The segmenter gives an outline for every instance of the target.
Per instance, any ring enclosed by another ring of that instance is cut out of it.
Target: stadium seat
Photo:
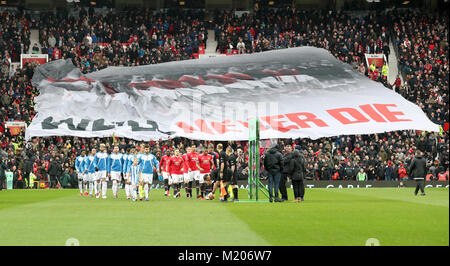
[[[48,186],[48,182],[46,181],[40,181],[39,184],[39,188],[42,189],[48,189],[49,187]]]
[[[205,50],[204,45],[200,45],[199,48],[199,54],[205,54]]]

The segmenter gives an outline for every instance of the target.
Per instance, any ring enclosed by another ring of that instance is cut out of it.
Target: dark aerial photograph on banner
[[[0,5],[0,246],[144,246],[143,253],[163,257],[165,263],[189,264],[256,263],[281,264],[281,259],[298,260],[305,247],[367,246],[368,253],[376,251],[369,246],[449,246],[449,90],[448,1],[352,0],[56,0],[5,0]]]

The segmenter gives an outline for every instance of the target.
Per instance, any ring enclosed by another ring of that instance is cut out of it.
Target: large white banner
[[[99,137],[116,136],[144,140],[181,136],[193,139],[220,140],[248,140],[248,120],[252,117],[258,117],[261,125],[261,138],[316,138],[341,135],[364,134],[413,129],[439,132],[439,126],[431,122],[418,106],[406,100],[400,95],[369,79],[333,57],[326,50],[310,47],[302,47],[251,54],[172,62],[155,65],[132,67],[112,67],[96,72],[84,75],[68,60],[53,61],[37,68],[33,77],[33,83],[41,92],[35,99],[36,116],[26,131],[26,137],[64,135],[87,137]]]

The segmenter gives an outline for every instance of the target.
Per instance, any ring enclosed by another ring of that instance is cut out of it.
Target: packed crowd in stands
[[[387,59],[390,53],[389,46],[390,36],[387,31],[391,16],[383,15],[372,15],[362,18],[352,17],[348,14],[316,10],[318,11],[295,11],[290,8],[276,10],[259,10],[253,14],[243,14],[240,18],[231,13],[222,13],[216,14],[215,27],[215,37],[218,43],[217,50],[225,54],[230,47],[246,53],[261,52],[276,49],[305,46],[311,46],[323,48],[329,50],[332,55],[344,62],[352,65],[367,76],[369,71],[365,66],[365,60],[364,53],[384,53]],[[378,80],[387,83],[380,74]]]
[[[205,45],[208,37],[205,23],[203,19],[203,12],[190,10],[179,12],[155,13],[147,9],[143,10],[136,9],[127,11],[120,14],[110,13],[105,15],[97,14],[80,9],[78,17],[72,17],[63,12],[42,14],[40,18],[39,35],[39,40],[42,46],[41,53],[48,53],[52,60],[64,58],[71,58],[76,66],[84,73],[95,71],[111,66],[135,66],[153,64],[171,61],[192,59],[192,53],[198,53],[199,46]]]
[[[33,173],[38,179],[48,179],[48,174],[66,177],[63,187],[76,187],[77,180],[74,170],[74,161],[82,149],[88,150],[105,142],[109,150],[113,145],[112,139],[65,137],[34,138],[31,142],[24,142],[24,132],[14,136],[5,127],[5,121],[25,121],[28,125],[34,116],[33,97],[40,93],[30,83],[34,65],[27,64],[13,73],[9,73],[9,64],[30,47],[30,26],[39,29],[39,41],[42,48],[32,47],[32,52],[49,54],[50,60],[71,58],[84,74],[111,66],[133,66],[191,59],[201,45],[206,45],[208,27],[214,28],[218,51],[225,53],[237,48],[238,53],[255,53],[275,49],[303,46],[314,46],[327,49],[333,55],[369,77],[370,71],[365,64],[364,53],[384,53],[387,59],[390,52],[388,43],[392,41],[399,54],[399,68],[404,77],[404,83],[399,77],[392,85],[381,75],[376,78],[388,88],[393,88],[408,100],[418,104],[433,122],[444,128],[448,125],[448,35],[447,16],[440,17],[419,12],[404,11],[374,14],[364,17],[352,17],[344,13],[284,9],[261,10],[238,17],[230,12],[215,12],[212,25],[205,24],[203,11],[169,11],[165,13],[157,13],[147,10],[130,10],[120,14],[109,13],[104,15],[81,11],[78,17],[70,17],[67,12],[42,13],[39,20],[32,24],[24,15],[3,14],[0,18],[0,57],[2,69],[0,75],[0,187],[6,170],[13,172],[16,187],[25,187],[23,176]],[[428,162],[430,179],[437,179],[438,174],[448,171],[448,128],[439,133],[404,131],[358,136],[344,136],[318,139],[278,140],[280,152],[286,144],[304,152],[307,165],[307,179],[326,180],[355,180],[358,172],[362,169],[368,180],[397,180],[408,178],[405,169],[417,149],[423,151]],[[152,152],[159,158],[165,150],[183,147],[195,143],[199,152],[211,142],[177,138],[167,141],[150,141]],[[247,142],[229,142],[235,151],[242,150],[241,158],[246,158]],[[140,142],[127,139],[117,139],[123,152]],[[239,166],[239,179],[246,179],[245,160]]]
[[[31,26],[28,18],[23,14],[15,14],[5,13],[0,16],[0,59],[2,60],[1,65],[2,69],[1,74],[4,75],[5,64],[19,61],[21,52],[28,51],[30,44],[30,28]]]
[[[422,15],[416,15],[413,13],[401,13],[395,16],[394,25],[395,38],[394,42],[398,46],[399,54],[399,68],[405,76],[405,85],[400,87],[399,93],[408,100],[415,103],[421,107],[432,121],[443,126],[443,122],[448,122],[449,112],[448,104],[449,100],[448,78],[449,74],[448,49],[448,17],[441,17]]]

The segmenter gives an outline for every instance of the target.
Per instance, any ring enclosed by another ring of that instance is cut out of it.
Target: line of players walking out
[[[186,153],[182,154],[180,150],[166,151],[159,162],[151,152],[148,145],[142,144],[137,148],[131,148],[124,154],[119,152],[119,146],[114,144],[112,154],[107,154],[105,144],[100,144],[100,152],[93,148],[88,155],[84,149],[76,159],[75,166],[78,176],[80,195],[85,196],[100,198],[100,192],[103,199],[107,199],[107,182],[111,179],[113,196],[118,199],[118,193],[124,179],[126,197],[134,201],[141,200],[149,201],[149,194],[155,171],[164,182],[165,196],[171,196],[170,191],[172,187],[174,199],[180,197],[183,185],[188,198],[193,198],[193,185],[196,189],[196,199],[212,200],[216,191],[219,187],[221,192],[220,201],[227,201],[229,197],[228,190],[230,184],[233,189],[233,200],[238,201],[237,179],[235,174],[236,166],[236,156],[230,146],[224,152],[222,144],[217,144],[217,153],[212,144],[200,154],[196,153],[195,146],[186,148]]]

